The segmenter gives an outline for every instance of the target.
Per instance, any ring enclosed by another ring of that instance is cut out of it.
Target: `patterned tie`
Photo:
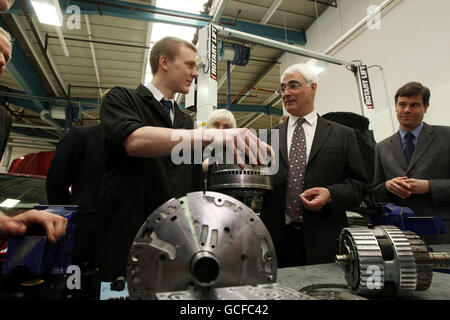
[[[289,156],[289,162],[288,181],[286,203],[286,212],[293,221],[302,221],[302,215],[303,207],[299,195],[303,192],[305,171],[307,159],[305,133],[302,125],[305,121],[304,117],[297,120],[296,127],[293,134]]]
[[[406,140],[404,151],[405,155],[408,165],[409,165],[412,155],[414,151],[415,147],[413,143],[413,135],[411,132],[407,132],[405,136],[405,140]]]
[[[170,112],[172,108],[172,102],[170,100],[162,99],[161,102],[163,109],[167,112],[169,119],[171,119],[170,114]]]

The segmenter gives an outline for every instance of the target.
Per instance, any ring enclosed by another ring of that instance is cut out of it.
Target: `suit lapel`
[[[408,170],[409,171],[413,168],[415,164],[424,154],[431,144],[433,139],[434,139],[433,130],[431,126],[425,123],[424,123],[423,127],[417,141],[416,146],[409,165]]]
[[[319,116],[318,116],[317,120],[317,124],[310,153],[308,160],[308,164],[311,162],[325,141],[331,130],[331,123],[327,121],[326,121]]]
[[[402,146],[401,138],[399,133],[397,131],[397,133],[390,137],[390,147],[391,151],[394,156],[394,157],[400,165],[404,171],[406,171],[408,166],[404,152]]]

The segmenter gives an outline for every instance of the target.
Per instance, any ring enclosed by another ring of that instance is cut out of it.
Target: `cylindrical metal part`
[[[214,288],[243,285],[253,285],[276,282],[277,262],[274,246],[268,230],[258,216],[243,203],[225,194],[207,191],[189,193],[184,197],[170,200],[155,210],[147,219],[137,234],[130,251],[127,269],[127,280],[130,299],[156,299],[158,294],[187,290],[207,292]]]
[[[227,44],[224,44],[224,49],[223,60],[229,60],[231,61],[235,59],[235,49],[231,46]]]
[[[197,284],[201,286],[209,286],[213,285],[215,281],[218,277],[220,272],[220,264],[217,258],[210,252],[203,251],[195,254],[191,261],[190,267],[190,271],[194,278]]]
[[[394,226],[376,226],[372,228],[344,228],[341,234],[339,251],[335,261],[343,267],[346,280],[351,291],[363,295],[374,295],[379,294],[392,295],[399,295],[416,291],[424,291],[430,287],[433,273],[433,269],[445,269],[450,268],[450,254],[443,252],[428,252],[428,248],[420,237],[413,232],[401,230]]]
[[[345,254],[341,255],[336,255],[336,263],[345,265],[346,264],[349,262],[349,255]]]
[[[244,203],[253,210],[257,214],[261,211],[263,198],[267,191],[273,190],[273,177],[267,167],[261,166],[245,165],[243,169],[236,165],[221,164],[219,165],[210,165],[208,172],[207,187],[208,190],[221,192],[231,196]]]
[[[429,254],[430,258],[430,261],[434,269],[435,268],[450,268],[450,254],[442,252],[437,252],[439,253],[434,252],[430,252]]]

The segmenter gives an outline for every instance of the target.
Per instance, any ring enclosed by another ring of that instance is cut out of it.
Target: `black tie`
[[[306,167],[306,148],[305,133],[302,126],[305,121],[305,118],[299,118],[296,123],[296,127],[293,134],[289,155],[289,167],[288,172],[286,202],[286,211],[290,218],[295,221],[302,221],[303,207],[299,195],[303,192],[305,171]]]
[[[161,103],[163,108],[167,113],[170,120],[171,119],[170,114],[170,112],[172,108],[172,102],[169,100],[163,99],[162,101],[161,99]]]
[[[405,146],[404,151],[405,155],[408,165],[409,165],[412,155],[414,151],[415,147],[413,143],[413,135],[411,132],[407,132],[405,136]]]

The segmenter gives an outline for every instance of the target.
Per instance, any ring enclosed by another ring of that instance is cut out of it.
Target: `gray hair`
[[[295,71],[299,72],[305,79],[308,83],[309,82],[317,83],[317,74],[312,71],[306,64],[300,63],[299,64],[295,64],[288,67],[283,73],[281,77],[282,80],[285,75],[285,74],[294,72]]]
[[[236,121],[233,114],[229,111],[226,109],[217,109],[209,114],[206,125],[206,128],[211,128],[214,123],[218,120],[225,120],[230,124],[232,128],[236,128],[237,126]]]

